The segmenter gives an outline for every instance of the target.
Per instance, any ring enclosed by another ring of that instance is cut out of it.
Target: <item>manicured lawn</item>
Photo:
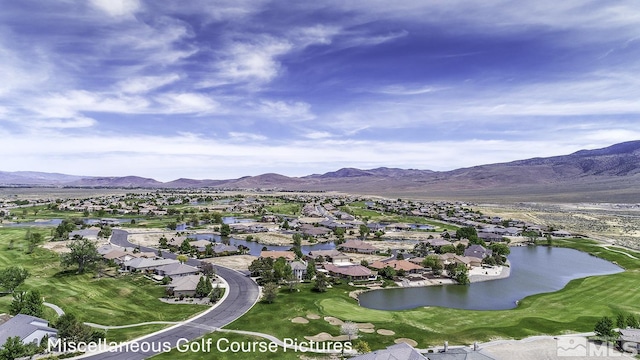
[[[106,331],[106,337],[107,341],[123,342],[129,340],[153,333],[168,327],[172,325],[163,325],[159,324],[157,325],[144,325],[135,327],[119,329],[111,329]]]
[[[295,215],[300,214],[302,206],[298,203],[281,203],[265,207],[267,211],[276,214]]]
[[[305,316],[310,313],[358,322],[371,322],[379,329],[389,329],[395,331],[396,335],[388,336],[361,333],[361,338],[369,343],[372,348],[380,348],[393,344],[394,338],[405,337],[416,340],[420,347],[439,345],[446,341],[455,344],[470,344],[475,341],[486,341],[497,338],[521,338],[533,335],[592,331],[596,321],[604,315],[613,316],[620,311],[640,314],[640,292],[636,291],[640,277],[640,261],[596,246],[594,242],[581,240],[564,240],[556,244],[591,252],[608,260],[616,262],[627,269],[624,273],[572,280],[564,289],[556,292],[534,295],[522,300],[516,309],[496,311],[476,311],[431,307],[400,311],[384,311],[367,309],[359,306],[348,294],[352,288],[345,285],[333,288],[324,294],[312,293],[308,285],[301,286],[300,292],[292,293],[282,290],[273,304],[259,303],[244,316],[228,326],[228,328],[265,332],[281,338],[314,335],[322,331],[339,336],[340,327],[327,324],[324,320],[309,320],[309,324],[293,324],[290,319],[299,316]]]
[[[32,254],[26,254],[24,240],[25,228],[5,228],[0,230],[0,268],[12,265],[20,265],[29,271],[31,275],[18,290],[38,289],[46,301],[58,305],[66,312],[74,314],[82,321],[108,325],[122,325],[150,321],[182,321],[201,311],[206,310],[206,306],[166,304],[157,299],[164,295],[164,288],[141,276],[125,275],[114,278],[110,277],[96,278],[91,274],[75,275],[75,269],[64,270],[60,267],[58,254],[38,247]],[[7,312],[12,296],[0,297],[0,312]],[[8,244],[12,238],[15,242],[14,249],[8,250]],[[47,310],[48,320],[54,320],[55,315]],[[32,231],[48,232],[48,229],[32,229]]]
[[[215,332],[204,336],[205,345],[208,339],[212,339],[212,344],[209,352],[200,351],[190,352],[192,351],[181,352],[174,348],[171,352],[159,354],[153,357],[153,359],[161,360],[165,359],[169,360],[177,358],[184,359],[214,359],[218,360],[233,359],[253,360],[272,359],[280,360],[299,359],[302,354],[306,358],[316,358],[314,357],[324,358],[324,356],[311,353],[296,352],[292,350],[285,351],[281,348],[275,352],[265,351],[267,352],[241,352],[235,353],[228,351],[229,344],[235,342],[246,344],[257,342],[264,342],[268,344],[269,340],[257,337],[230,333]],[[199,344],[202,340],[197,341]]]

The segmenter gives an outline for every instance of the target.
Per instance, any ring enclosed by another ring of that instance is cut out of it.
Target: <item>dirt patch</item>
[[[418,344],[415,340],[407,338],[399,338],[394,340],[394,342],[397,344],[401,343],[405,343],[413,347],[416,347]]]
[[[306,317],[311,320],[316,320],[322,318],[319,315],[315,314],[307,314]]]
[[[324,320],[328,322],[330,324],[336,326],[340,326],[344,324],[345,323],[341,320],[337,318],[333,317],[324,317]]]
[[[47,249],[57,253],[67,253],[71,251],[66,246],[71,242],[69,241],[51,241],[49,242],[45,243],[41,246],[45,249]]]
[[[292,323],[303,324],[308,324],[309,322],[309,320],[303,317],[296,317],[291,320]]]
[[[203,261],[237,270],[248,270],[249,265],[254,261],[257,257],[249,255],[233,255],[231,256],[226,256],[204,259],[201,260]]]
[[[378,331],[377,329],[377,334],[387,336],[391,336],[395,335],[395,332],[391,330],[383,329],[379,329]]]

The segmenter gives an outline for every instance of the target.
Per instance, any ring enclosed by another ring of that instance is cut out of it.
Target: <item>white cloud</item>
[[[240,132],[231,132],[227,135],[234,140],[243,140],[260,141],[267,140],[267,137],[263,135],[250,133]]]
[[[314,119],[315,117],[311,112],[311,107],[308,103],[300,102],[270,101],[268,100],[262,100],[259,106],[259,112],[262,114],[272,118],[278,118],[289,119],[295,121],[304,121]]]
[[[116,85],[122,92],[127,93],[145,93],[158,88],[175,82],[180,79],[180,76],[176,74],[165,74],[167,75],[155,76],[142,76],[130,78],[120,82]]]
[[[133,16],[140,8],[140,4],[138,0],[90,0],[91,4],[98,9],[102,11],[110,16],[115,17],[126,17]]]

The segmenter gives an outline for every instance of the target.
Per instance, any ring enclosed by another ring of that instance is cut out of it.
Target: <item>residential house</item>
[[[281,257],[288,261],[289,262],[295,261],[296,257],[295,253],[292,251],[261,251],[260,256],[262,258],[271,258],[275,260],[276,260]]]
[[[212,249],[214,254],[217,256],[229,255],[238,253],[240,251],[239,250],[236,246],[223,244],[224,243],[214,243]]]
[[[484,248],[483,246],[475,244],[472,245],[470,245],[466,250],[465,248],[464,256],[469,257],[473,257],[481,259],[481,260],[492,255],[492,250]]]
[[[357,253],[372,254],[379,250],[378,248],[363,241],[359,240],[349,240],[344,243],[340,245],[338,245],[338,249],[341,249],[342,251],[349,252]]]
[[[428,360],[495,360],[494,358],[478,350],[467,347],[448,349],[444,351],[432,353],[429,353],[426,355]]]
[[[361,265],[337,266],[331,263],[327,263],[323,265],[324,269],[328,271],[330,275],[337,277],[344,278],[355,281],[360,281],[373,280],[376,278],[376,274],[369,269]]]
[[[310,225],[302,225],[300,228],[301,232],[305,235],[309,236],[316,237],[324,236],[332,232],[331,231],[331,230],[327,228],[319,226],[318,227]]]
[[[123,269],[127,271],[140,271],[153,272],[158,268],[162,266],[175,263],[180,263],[177,260],[160,258],[160,259],[137,258],[124,262],[122,265]]]
[[[503,236],[499,234],[495,234],[495,233],[481,231],[477,233],[479,238],[485,241],[492,242],[499,242],[503,241]]]
[[[305,262],[301,261],[297,260],[299,261],[292,261],[290,265],[292,269],[294,276],[300,281],[302,281],[305,277],[307,273],[307,265]]]
[[[179,263],[173,263],[161,266],[160,266],[155,269],[156,274],[163,277],[167,276],[173,279],[179,277],[189,276],[192,275],[196,275],[200,273],[200,269],[196,267],[190,265]]]
[[[57,337],[57,330],[50,327],[47,320],[32,316],[23,314],[18,314],[0,325],[0,347],[4,345],[9,337],[19,336],[23,344],[35,343],[39,345],[43,338],[46,336],[51,339]]]
[[[369,267],[379,270],[381,270],[386,267],[389,266],[397,271],[401,270],[407,273],[417,273],[422,271],[425,269],[420,265],[416,264],[407,260],[388,260],[386,261],[376,261],[370,264]]]
[[[571,237],[572,235],[571,233],[563,230],[559,230],[551,232],[551,235],[554,237]]]
[[[640,329],[626,328],[628,329],[620,329],[619,331],[620,335],[618,339],[619,346],[627,351],[631,351],[634,349],[640,353]]]
[[[334,249],[330,250],[318,250],[309,252],[307,258],[316,260],[319,256],[324,259],[323,262],[328,261],[336,265],[346,265],[350,264],[350,260],[349,256],[337,250]]]
[[[166,285],[168,290],[174,294],[172,295],[178,297],[181,296],[187,296],[192,297],[195,295],[195,291],[202,275],[189,275],[187,276],[179,277],[172,280],[170,284]]]

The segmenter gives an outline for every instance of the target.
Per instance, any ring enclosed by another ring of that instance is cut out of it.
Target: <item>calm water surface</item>
[[[519,300],[531,295],[560,290],[571,280],[588,276],[621,273],[623,269],[612,263],[573,249],[528,246],[530,247],[512,247],[509,257],[511,264],[511,274],[509,278],[475,283],[468,286],[448,285],[413,288],[398,288],[372,291],[359,295],[360,305],[364,307],[383,310],[395,310],[408,309],[425,306],[437,306],[475,310],[497,310],[514,308]]]

